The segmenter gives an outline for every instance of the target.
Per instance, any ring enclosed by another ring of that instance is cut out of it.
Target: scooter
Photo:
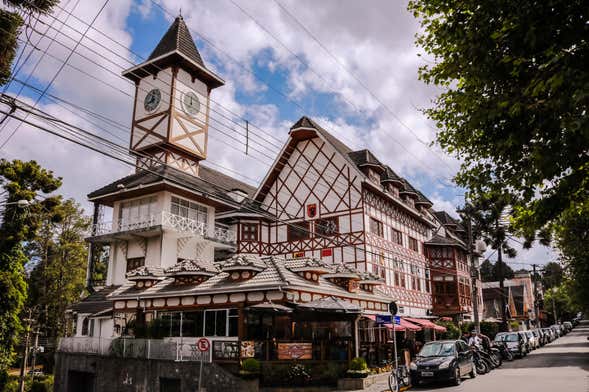
[[[480,351],[476,346],[471,346],[471,350],[473,353],[473,360],[476,370],[477,374],[481,374],[480,375],[488,373],[491,369],[490,365],[489,365],[485,359],[481,356]]]
[[[493,342],[493,347],[500,351],[499,352],[502,358],[508,361],[513,361],[514,357],[511,351],[509,350],[504,342]]]

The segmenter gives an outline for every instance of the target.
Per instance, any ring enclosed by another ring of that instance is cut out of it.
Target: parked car
[[[563,325],[567,331],[568,332],[570,332],[573,328],[573,326],[571,322],[567,321],[566,320],[563,324]]]
[[[505,343],[508,349],[512,354],[521,358],[527,354],[525,338],[520,333],[516,332],[511,332],[509,333],[503,333],[496,335],[495,340]]]
[[[518,331],[517,333],[521,338],[523,342],[524,348],[524,354],[522,355],[526,356],[532,350],[531,348],[529,339],[526,333],[522,331]]]
[[[537,347],[541,347],[545,345],[545,341],[544,336],[540,330],[538,329],[533,329],[531,331],[537,341]]]
[[[538,341],[532,332],[532,331],[529,330],[524,332],[527,336],[529,341],[530,350],[534,350],[539,347],[539,345]]]
[[[555,324],[550,327],[550,328],[554,330],[555,333],[557,338],[562,336],[563,334],[563,332],[561,326],[559,324]]]
[[[553,329],[552,329],[548,327],[547,328],[543,328],[543,329],[547,336],[548,337],[548,341],[549,343],[555,340],[556,339],[556,335]]]
[[[421,383],[446,381],[450,381],[455,385],[459,385],[464,376],[469,374],[471,378],[476,377],[476,372],[473,361],[473,355],[467,344],[461,340],[443,340],[428,342],[425,344],[417,355],[415,361],[410,364],[410,371],[412,384],[417,385]]]

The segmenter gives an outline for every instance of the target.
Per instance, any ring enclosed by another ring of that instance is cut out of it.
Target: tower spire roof
[[[152,60],[166,54],[174,51],[178,51],[184,55],[189,59],[202,66],[205,67],[204,63],[187,26],[186,25],[183,18],[180,14],[174,21],[150,55],[148,60]]]

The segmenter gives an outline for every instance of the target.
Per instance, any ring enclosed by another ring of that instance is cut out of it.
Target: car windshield
[[[450,356],[454,354],[454,342],[435,342],[431,343],[427,343],[421,350],[418,355],[422,357],[431,357],[446,356]]]
[[[504,341],[513,342],[517,342],[518,340],[518,335],[516,334],[507,334],[509,335],[504,335],[503,338]]]
[[[505,340],[506,334],[499,334],[501,335],[496,335],[494,339],[496,341],[501,341]]]

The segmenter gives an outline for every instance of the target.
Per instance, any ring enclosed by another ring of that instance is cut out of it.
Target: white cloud
[[[212,107],[238,123],[244,117],[280,141],[286,140],[290,122],[281,117],[278,104],[287,105],[300,114],[299,108],[275,94],[277,102],[264,102],[261,97],[270,88],[247,71],[259,67],[267,67],[270,72],[287,72],[287,85],[272,87],[285,92],[299,105],[307,107],[317,93],[333,94],[339,104],[334,113],[307,113],[353,149],[370,148],[382,160],[402,175],[409,176],[420,186],[438,187],[440,177],[446,182],[458,165],[457,160],[444,158],[444,162],[421,143],[365,90],[356,79],[340,68],[339,61],[349,69],[385,103],[388,108],[422,140],[429,141],[434,137],[433,125],[415,108],[428,106],[436,90],[417,81],[417,69],[421,61],[413,42],[419,25],[405,9],[405,3],[385,1],[375,2],[369,7],[359,2],[278,0],[302,21],[338,60],[333,59],[287,15],[272,2],[235,0],[310,66],[302,64],[270,36],[228,1],[212,2],[185,0],[161,0],[162,6],[174,15],[180,10],[197,39],[196,31],[227,53],[222,54],[208,44],[198,46],[208,66],[215,68],[211,60],[215,56],[224,63],[222,76],[227,82],[225,86],[214,91],[212,99],[223,104]],[[78,51],[91,61],[73,55],[70,63],[123,91],[118,91],[66,67],[55,81],[52,92],[103,114],[128,127],[109,127],[110,131],[117,134],[119,143],[128,140],[133,88],[117,76],[122,68],[137,60],[125,47],[142,38],[128,34],[127,17],[134,6],[147,23],[152,23],[154,14],[161,11],[147,0],[111,2],[95,24],[124,47],[111,41],[92,30],[88,36],[117,53],[119,57],[87,39],[82,42],[92,49],[80,47]],[[131,170],[107,159],[24,127],[6,147],[7,151],[24,159],[36,159],[65,177],[68,193],[79,197]],[[272,159],[251,150],[249,157],[243,154],[242,136],[227,137],[211,128],[209,161],[243,173],[252,178],[261,179]],[[46,57],[34,76],[44,84],[51,79],[60,64]],[[74,14],[88,23],[94,17],[101,2],[82,1]],[[445,200],[440,192],[432,199],[438,207],[453,213],[454,200]],[[277,153],[279,142],[265,135],[272,142],[265,146],[251,146],[271,156]],[[65,119],[80,121],[55,105],[43,105],[46,109]],[[68,50],[54,43],[49,52],[60,58],[68,56]],[[246,106],[236,98],[238,91],[257,102]],[[87,26],[70,17],[66,23],[82,32]],[[353,126],[350,116],[368,120],[365,127]],[[109,137],[114,138],[87,121],[79,124]],[[66,26],[63,31],[76,40],[81,35]],[[30,70],[40,53],[35,52],[24,71]],[[217,120],[232,127],[238,126],[216,113]],[[74,41],[59,37],[70,48]],[[45,39],[40,46],[42,50],[49,42]]]

